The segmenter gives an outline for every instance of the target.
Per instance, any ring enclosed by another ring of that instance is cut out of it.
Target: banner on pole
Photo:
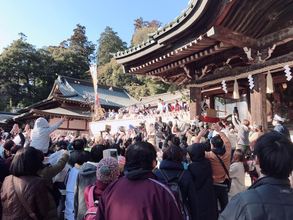
[[[99,101],[98,94],[98,86],[97,71],[97,67],[96,65],[92,65],[91,67],[90,65],[90,71],[92,78],[94,89],[95,96],[94,107],[94,121],[96,121],[100,120],[103,114],[103,112]]]

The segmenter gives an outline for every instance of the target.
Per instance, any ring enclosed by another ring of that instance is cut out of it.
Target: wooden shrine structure
[[[201,100],[203,96],[211,98],[215,96],[232,97],[234,81],[238,82],[240,94],[246,94],[248,98],[249,120],[263,125],[266,131],[268,127],[267,114],[267,100],[271,95],[266,94],[266,77],[269,70],[272,75],[275,91],[287,80],[284,71],[284,65],[293,66],[293,0],[190,0],[186,9],[174,20],[150,34],[148,40],[126,50],[112,54],[118,63],[123,65],[125,73],[151,76],[153,80],[159,80],[166,83],[185,84],[190,90],[190,117],[192,118],[201,112]],[[248,79],[249,74],[253,77],[254,88],[250,89]],[[222,89],[222,80],[225,80],[228,91],[227,95]],[[210,108],[215,108],[213,101],[209,102]]]

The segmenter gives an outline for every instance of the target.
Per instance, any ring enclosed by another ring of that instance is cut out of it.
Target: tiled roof
[[[61,95],[52,91],[49,97],[52,96],[58,96],[70,100],[84,102],[94,102],[94,90],[92,82],[84,81],[84,80],[69,78],[71,77],[58,76],[56,83],[57,87],[63,95]],[[98,94],[101,105],[106,105],[116,107],[122,107],[129,106],[137,102],[137,100],[133,99],[127,92],[126,90],[120,88],[103,85],[98,85]]]
[[[116,53],[110,54],[114,56],[114,58],[122,57],[133,53],[140,50],[141,49],[149,46],[154,44],[156,42],[156,38],[169,31],[173,29],[179,24],[182,23],[182,22],[195,7],[198,1],[199,0],[189,0],[188,5],[188,6],[186,9],[182,10],[181,14],[178,16],[172,21],[168,23],[164,26],[157,29],[154,33],[148,34],[149,38],[147,41],[142,42],[142,43],[135,46],[129,48],[124,51],[120,51]]]
[[[0,123],[5,123],[5,121],[12,118],[17,115],[19,114],[16,113],[4,112],[0,112]]]

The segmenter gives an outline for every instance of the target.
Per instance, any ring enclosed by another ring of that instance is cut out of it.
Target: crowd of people
[[[234,114],[231,121],[223,121],[211,124],[201,122],[199,116],[188,123],[176,117],[174,122],[163,122],[159,115],[152,124],[141,123],[140,126],[121,125],[116,132],[108,130],[95,137],[51,134],[68,118],[62,118],[58,123],[51,127],[45,118],[38,118],[32,128],[27,124],[22,131],[16,123],[10,132],[1,130],[0,139],[0,151],[1,213],[2,219],[66,219],[71,220],[94,219],[101,220],[130,219],[169,220],[258,219],[293,219],[293,191],[290,187],[290,178],[293,167],[293,148],[288,129],[282,124],[283,119],[276,114],[273,121],[275,131],[264,133],[261,126],[244,119],[240,121],[238,115]],[[247,189],[245,176],[251,176],[251,186]]]
[[[189,107],[187,103],[181,99],[177,100],[176,99],[174,103],[167,103],[163,100],[159,98],[156,107],[152,107],[151,104],[146,105],[148,106],[143,105],[139,107],[135,104],[128,107],[118,109],[117,113],[114,109],[108,109],[108,113],[103,108],[103,113],[102,120],[115,120],[128,118],[132,118],[143,117],[149,115],[157,115],[165,113],[174,112],[184,111],[185,112],[189,111]]]

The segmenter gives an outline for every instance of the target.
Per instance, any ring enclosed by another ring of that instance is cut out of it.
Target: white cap
[[[273,119],[273,120],[281,122],[284,122],[285,120],[285,119],[276,114],[275,115]]]

